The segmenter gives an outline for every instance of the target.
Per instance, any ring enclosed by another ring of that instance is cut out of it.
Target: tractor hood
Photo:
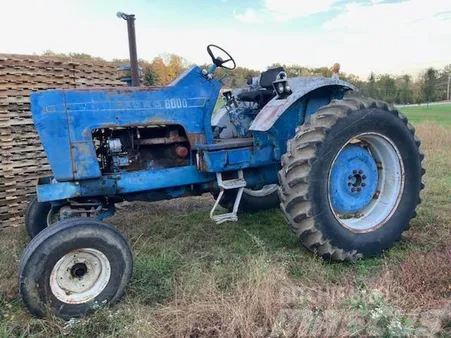
[[[135,126],[164,125],[182,125],[191,141],[202,140],[205,135],[211,138],[211,128],[204,128],[210,125],[211,116],[221,85],[216,79],[208,79],[202,75],[200,67],[193,67],[184,73],[167,87],[129,87],[53,90],[37,92],[30,95],[33,120],[47,156],[55,178],[59,181],[65,181],[96,178],[101,176],[91,132],[96,129]]]

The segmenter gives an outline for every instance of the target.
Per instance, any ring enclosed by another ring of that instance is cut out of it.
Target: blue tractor
[[[349,94],[358,91],[354,86],[337,78],[299,77],[289,78],[282,68],[270,69],[249,80],[244,88],[223,92],[224,106],[213,114],[222,84],[214,72],[219,67],[234,70],[236,62],[226,51],[213,44],[206,48],[213,64],[208,70],[193,66],[166,87],[133,87],[51,90],[31,93],[33,119],[52,170],[52,176],[39,179],[36,189],[37,197],[31,201],[26,212],[25,224],[31,240],[20,262],[20,292],[26,305],[34,315],[43,316],[49,313],[65,318],[84,315],[103,305],[114,303],[121,297],[132,274],[132,253],[127,243],[118,231],[102,220],[115,212],[115,204],[124,201],[153,201],[210,193],[217,199],[209,215],[214,223],[236,221],[240,213],[280,207],[292,231],[304,246],[327,260],[350,261],[379,254],[393,245],[407,228],[418,204],[424,171],[421,164],[424,157],[419,148],[420,143],[406,117],[384,102]],[[229,211],[218,215],[218,206]]]

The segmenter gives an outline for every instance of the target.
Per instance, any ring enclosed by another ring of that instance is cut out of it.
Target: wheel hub
[[[82,278],[87,272],[87,267],[85,263],[76,263],[71,269],[71,275],[75,278]]]
[[[65,303],[74,304],[84,303],[92,300],[100,294],[108,283],[111,275],[111,266],[106,256],[101,252],[97,250],[88,248],[84,248],[70,252],[61,258],[56,264],[52,270],[50,278],[50,286],[52,291],[56,298]]]
[[[359,145],[348,144],[340,153],[337,157],[333,166],[330,178],[330,198],[332,206],[337,213],[344,215],[356,213],[368,205],[377,191],[378,173],[377,165],[371,153],[365,148]]]

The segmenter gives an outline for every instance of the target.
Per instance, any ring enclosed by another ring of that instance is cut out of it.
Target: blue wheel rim
[[[377,190],[378,182],[378,168],[375,160],[368,148],[361,145],[353,144],[348,144],[341,150],[334,163],[330,174],[329,185],[330,202],[335,212],[343,216],[348,215],[354,215],[367,206],[372,200]]]

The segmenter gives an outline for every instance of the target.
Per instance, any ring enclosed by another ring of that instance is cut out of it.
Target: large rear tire
[[[424,185],[420,181],[425,170],[420,166],[424,156],[419,149],[420,141],[414,135],[415,130],[408,122],[406,117],[385,103],[369,99],[355,98],[349,98],[342,100],[334,100],[328,105],[321,108],[307,120],[305,124],[297,128],[295,137],[288,142],[287,153],[282,156],[282,168],[279,172],[281,207],[292,231],[296,233],[303,245],[326,259],[354,261],[360,257],[378,255],[390,247],[401,238],[402,232],[408,228],[410,219],[415,216],[415,208],[420,203],[419,194]]]

